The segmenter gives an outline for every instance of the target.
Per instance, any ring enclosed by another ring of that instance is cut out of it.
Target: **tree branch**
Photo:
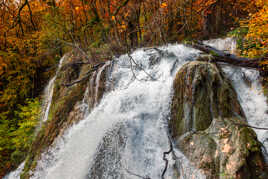
[[[127,5],[127,3],[131,0],[125,0],[121,5],[117,7],[117,8],[113,14],[113,16],[116,16],[119,12],[121,8]]]
[[[172,142],[170,136],[168,136],[168,137],[170,148],[167,152],[163,152],[163,159],[165,162],[165,167],[162,173],[161,178],[164,179],[164,176],[167,170],[168,166],[168,158],[167,160],[166,155],[168,155],[173,151],[173,147]]]
[[[93,60],[89,58],[86,52],[78,46],[75,44],[68,42],[65,41],[60,39],[56,39],[61,42],[62,42],[67,45],[76,49],[85,57],[88,62],[93,63]]]
[[[148,76],[152,79],[151,80],[155,81],[157,80],[153,77],[142,68],[141,65],[137,64],[136,62],[130,54],[131,53],[127,53],[128,56],[130,60],[131,65],[131,69],[133,73],[132,64],[132,62],[141,70]],[[134,76],[136,76],[135,74]]]
[[[81,82],[87,79],[91,74],[93,72],[97,70],[98,70],[98,69],[100,66],[106,64],[104,63],[100,63],[96,65],[92,67],[93,68],[89,70],[83,78],[82,76],[82,78],[67,84],[61,84],[67,87],[73,86],[73,85]]]
[[[218,50],[208,45],[206,45],[201,42],[190,42],[192,43],[187,43],[186,46],[190,46],[190,47],[194,48],[211,55],[214,57],[214,61],[217,62],[221,62],[237,66],[256,69],[261,70],[262,65],[261,63],[268,59],[268,55],[267,53],[264,57],[251,59],[250,58],[238,57],[232,54],[228,53],[226,53],[223,51]]]
[[[28,0],[24,1],[27,2],[27,6],[29,11],[31,23],[32,25],[34,30],[36,30],[35,24],[34,24],[32,11],[29,3]]]
[[[142,179],[152,179],[149,177],[145,177],[134,173],[125,168],[125,170],[126,170],[128,174],[138,177]]]
[[[268,130],[268,128],[263,127],[259,127],[253,126],[247,124],[237,123],[232,121],[232,124],[239,126],[253,128],[253,129],[262,130]]]

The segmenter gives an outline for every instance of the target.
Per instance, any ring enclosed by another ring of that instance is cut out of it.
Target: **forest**
[[[268,0],[0,0],[0,178],[10,171],[16,168],[25,158],[35,134],[35,128],[41,113],[42,99],[42,93],[45,86],[54,73],[61,57],[66,53],[71,51],[75,52],[78,62],[81,58],[93,65],[106,61],[140,47],[147,47],[158,46],[170,43],[183,43],[200,40],[231,36],[237,40],[238,56],[253,59],[267,56],[268,52]],[[268,60],[264,60],[258,67],[262,73],[264,84],[268,78]]]

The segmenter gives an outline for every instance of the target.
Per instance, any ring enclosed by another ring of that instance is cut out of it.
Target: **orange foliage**
[[[244,19],[245,25],[250,30],[246,37],[248,41],[246,45],[248,48],[247,55],[252,56],[257,56],[267,52],[268,16],[268,9],[267,0],[48,0],[44,1],[38,0],[6,0],[0,2],[0,120],[5,120],[9,126],[12,126],[8,120],[13,117],[12,111],[17,108],[17,104],[23,104],[26,97],[34,97],[39,94],[43,86],[48,79],[45,69],[53,65],[57,60],[59,56],[63,54],[67,44],[73,43],[86,51],[91,47],[95,48],[103,49],[108,46],[119,51],[118,53],[122,53],[131,48],[142,46],[160,45],[164,43],[180,41],[187,38],[202,38],[206,36],[212,37],[221,33],[227,30],[231,27],[239,25],[239,20]],[[4,174],[3,170],[8,170],[16,165],[5,159],[0,158],[0,163],[4,164],[0,166],[0,176]],[[9,157],[10,151],[8,148],[5,154]],[[47,54],[52,54],[53,58],[49,58]],[[114,49],[109,51],[117,53]],[[1,168],[3,166],[9,166],[5,168]]]

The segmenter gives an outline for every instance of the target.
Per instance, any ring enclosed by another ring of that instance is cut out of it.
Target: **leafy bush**
[[[4,174],[6,170],[10,170],[17,166],[24,160],[29,149],[33,138],[35,133],[35,128],[38,123],[39,116],[41,108],[40,104],[39,99],[27,99],[25,105],[19,105],[17,111],[16,109],[14,118],[8,120],[6,119],[0,121],[0,154],[1,152],[0,159],[0,177]]]

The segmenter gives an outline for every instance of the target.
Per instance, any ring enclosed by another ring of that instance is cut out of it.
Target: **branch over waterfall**
[[[265,63],[268,62],[268,54],[265,54],[263,57],[251,59],[249,58],[239,57],[235,55],[229,53],[223,52],[225,51],[218,50],[215,48],[205,44],[199,41],[195,41],[197,42],[192,42],[186,43],[186,46],[188,46],[199,50],[207,54],[208,54],[212,55],[213,59],[211,60],[214,62],[219,62],[241,67],[257,69],[261,71]]]

